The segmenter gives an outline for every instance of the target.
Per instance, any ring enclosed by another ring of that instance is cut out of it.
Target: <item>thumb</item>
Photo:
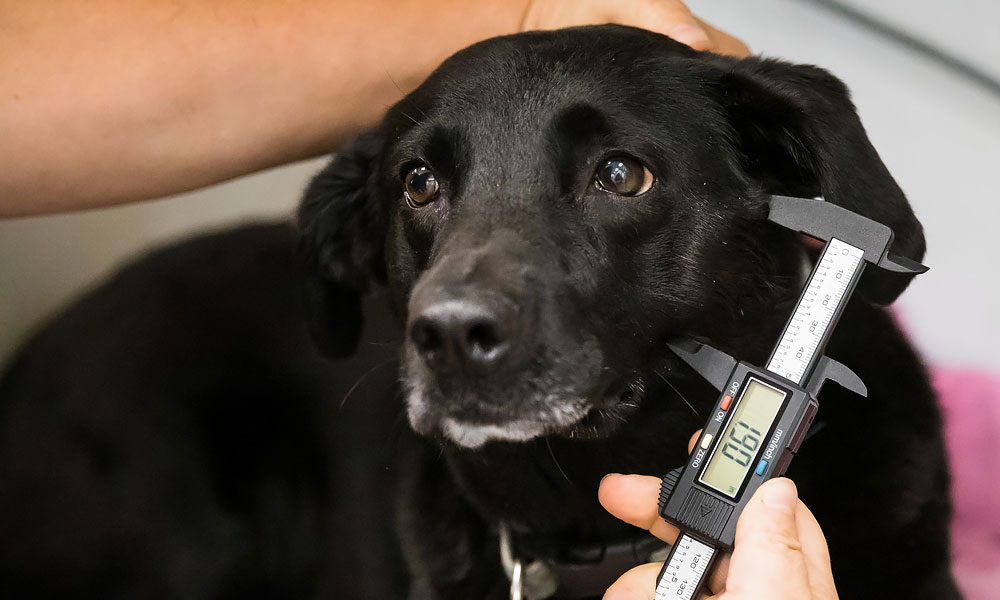
[[[799,503],[795,486],[789,479],[777,478],[764,483],[755,493],[739,518],[724,598],[728,600],[745,600],[765,598],[773,600],[799,600],[813,597],[809,582],[809,575],[796,520]]]

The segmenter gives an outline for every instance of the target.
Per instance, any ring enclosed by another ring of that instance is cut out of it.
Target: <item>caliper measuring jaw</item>
[[[726,387],[739,362],[729,355],[711,346],[691,340],[673,341],[666,345],[682,360],[713,386],[717,391],[722,392]],[[831,380],[862,397],[867,397],[867,388],[862,380],[854,372],[838,361],[823,355],[804,389],[815,398],[825,382]]]

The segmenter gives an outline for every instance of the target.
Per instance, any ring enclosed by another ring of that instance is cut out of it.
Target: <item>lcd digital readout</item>
[[[736,497],[762,443],[783,403],[785,393],[751,377],[731,417],[727,427],[717,444],[712,456],[701,474],[700,481],[714,489],[732,498]]]

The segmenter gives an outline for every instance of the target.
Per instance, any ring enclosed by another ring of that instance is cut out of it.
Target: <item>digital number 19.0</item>
[[[723,455],[733,460],[743,468],[751,461],[752,454],[758,446],[760,441],[760,431],[750,426],[741,420],[737,422],[735,426],[731,428],[728,435],[729,439],[722,449]],[[742,433],[742,437],[738,437],[738,429]]]

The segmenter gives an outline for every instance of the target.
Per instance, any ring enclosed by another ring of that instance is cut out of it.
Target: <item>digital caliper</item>
[[[697,596],[720,550],[732,550],[738,517],[757,488],[770,478],[782,476],[807,433],[818,409],[816,397],[828,378],[865,397],[868,393],[862,381],[847,367],[822,355],[824,348],[867,263],[892,272],[916,275],[927,270],[922,264],[888,253],[894,235],[890,228],[823,200],[772,196],[768,220],[827,243],[764,369],[737,360],[714,348],[693,342],[670,344],[671,349],[722,393],[686,465],[668,473],[661,482],[659,515],[681,530],[657,579],[655,600],[688,600]]]

